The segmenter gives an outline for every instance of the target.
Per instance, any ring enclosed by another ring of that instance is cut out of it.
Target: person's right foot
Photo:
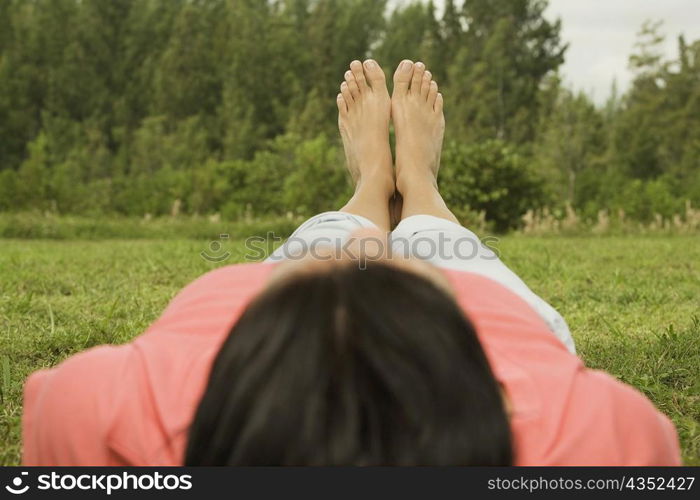
[[[439,165],[445,125],[443,110],[443,99],[431,74],[421,62],[414,63],[405,59],[399,65],[394,75],[394,87],[391,102],[391,110],[396,139],[396,184],[398,192],[405,193],[405,187],[411,182],[436,182]]]
[[[339,116],[338,124],[344,147],[348,167],[357,189],[362,182],[368,182],[380,186],[390,194],[394,192],[394,179],[389,141],[390,99],[386,85],[384,73],[380,66],[371,58],[362,63],[356,60],[352,62],[340,87],[341,92],[337,97]]]

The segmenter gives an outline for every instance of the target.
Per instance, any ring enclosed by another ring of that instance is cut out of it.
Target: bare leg
[[[402,219],[415,215],[431,215],[459,223],[457,219],[447,207],[438,190],[437,179],[445,124],[443,112],[443,99],[431,74],[421,62],[415,63],[404,59],[394,74],[394,88],[391,104],[396,137],[396,187],[403,198]]]
[[[345,80],[340,87],[341,92],[337,98],[339,113],[339,127],[345,151],[347,166],[355,183],[355,193],[341,211],[362,216],[370,220],[382,230],[387,232],[391,229],[390,203],[393,198],[395,187],[391,152],[389,144],[389,125],[391,105],[383,71],[375,61],[369,59],[363,63],[354,60],[350,65],[350,71],[345,72]]]

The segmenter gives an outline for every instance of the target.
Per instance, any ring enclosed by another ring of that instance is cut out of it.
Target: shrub
[[[0,171],[0,211],[17,210],[19,204],[19,200],[17,197],[17,175],[15,171],[11,169]]]
[[[351,194],[349,176],[344,166],[345,161],[341,152],[337,147],[329,143],[323,134],[314,139],[299,143],[294,152],[293,170],[285,180],[283,197],[284,203],[288,210],[300,215],[309,216],[322,211],[337,209],[347,201]]]
[[[458,217],[463,213],[484,212],[487,221],[498,231],[504,231],[518,227],[521,223],[523,215],[530,209],[536,209],[546,204],[547,200],[542,179],[535,175],[523,158],[513,151],[502,141],[493,140],[477,144],[463,144],[452,142],[446,145],[443,152],[441,172],[439,179],[442,195],[448,205]]]
[[[633,219],[642,222],[649,222],[658,214],[666,218],[670,218],[675,214],[682,212],[684,200],[675,196],[669,178],[662,177],[657,179],[646,181],[638,179],[628,182],[620,192],[618,198],[615,202],[616,207],[624,209],[627,215]]]

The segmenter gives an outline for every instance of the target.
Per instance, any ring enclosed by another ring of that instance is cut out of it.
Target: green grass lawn
[[[509,236],[496,245],[503,259],[538,293],[555,306],[568,321],[577,343],[579,352],[590,367],[603,369],[642,390],[678,427],[686,464],[700,465],[700,240],[696,237],[531,237]],[[214,265],[199,256],[208,244],[195,240],[114,240],[92,241],[0,240],[0,363],[2,406],[0,414],[0,465],[12,465],[20,462],[20,428],[22,383],[30,371],[54,365],[71,354],[97,344],[125,342],[144,330],[182,286],[213,267],[242,260],[243,248],[241,241],[227,246],[234,253],[228,261]]]

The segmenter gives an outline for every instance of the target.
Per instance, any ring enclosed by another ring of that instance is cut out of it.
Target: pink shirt
[[[100,346],[73,356],[54,368],[33,373],[25,383],[23,431],[24,463],[28,465],[177,465],[182,463],[188,428],[205,386],[213,358],[246,304],[262,288],[273,265],[260,263],[231,266],[210,272],[187,286],[173,299],[160,318],[131,343],[119,346]],[[471,273],[445,270],[455,289],[460,305],[472,321],[498,380],[502,383],[514,409],[511,419],[517,465],[680,465],[680,454],[676,432],[670,421],[639,392],[604,373],[588,369],[556,339],[536,313],[517,296],[495,282]]]

